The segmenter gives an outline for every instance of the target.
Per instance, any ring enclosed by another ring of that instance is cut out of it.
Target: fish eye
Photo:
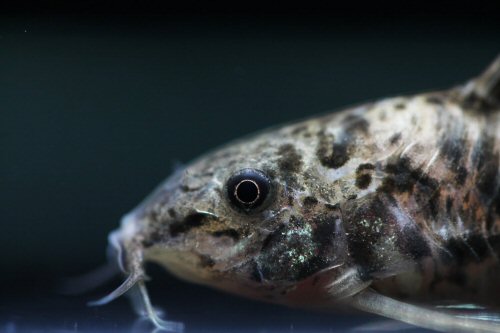
[[[260,207],[265,201],[269,194],[271,187],[271,182],[267,175],[260,170],[252,169],[244,169],[231,176],[227,182],[226,188],[228,197],[233,205],[237,207],[248,211],[252,209]]]

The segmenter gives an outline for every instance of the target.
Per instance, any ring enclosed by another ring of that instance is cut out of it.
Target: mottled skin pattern
[[[322,306],[335,298],[347,297],[368,286],[382,294],[407,301],[444,303],[465,302],[499,306],[500,248],[500,104],[487,102],[463,91],[467,89],[462,86],[448,91],[388,99],[273,129],[232,143],[198,159],[173,175],[136,209],[124,218],[121,228],[112,235],[123,250],[122,265],[127,272],[142,271],[143,261],[155,261],[182,278],[248,296],[286,304]],[[260,169],[272,179],[272,190],[263,207],[247,212],[235,208],[226,197],[225,184],[231,175],[245,168]],[[355,277],[344,289],[338,280],[348,272]]]

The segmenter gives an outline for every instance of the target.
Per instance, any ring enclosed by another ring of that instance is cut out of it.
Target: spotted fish
[[[495,313],[500,306],[500,61],[499,56],[483,74],[465,84],[447,90],[406,97],[394,97],[265,131],[233,142],[199,158],[173,174],[136,208],[123,217],[120,228],[109,235],[113,257],[126,277],[122,285],[94,305],[107,303],[134,287],[144,313],[159,328],[181,332],[183,324],[162,320],[151,306],[145,284],[144,262],[156,262],[180,278],[249,297],[288,305],[326,308],[339,304],[434,330],[454,332],[500,332]],[[459,310],[465,303],[477,310],[464,314]]]

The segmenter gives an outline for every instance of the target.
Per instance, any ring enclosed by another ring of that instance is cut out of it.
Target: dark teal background
[[[328,14],[301,16],[300,12],[293,15],[262,17],[227,15],[212,17],[201,14],[140,17],[61,15],[3,15],[0,20],[0,288],[0,314],[10,316],[4,323],[17,323],[14,318],[28,318],[36,325],[41,325],[32,309],[24,310],[23,300],[59,309],[68,301],[51,298],[57,279],[87,271],[105,262],[106,237],[110,230],[117,227],[119,219],[170,173],[176,163],[185,163],[209,149],[245,134],[270,126],[379,98],[445,88],[461,83],[479,73],[500,51],[500,29],[494,17],[448,17],[441,15],[412,17],[357,15],[342,17]],[[186,320],[188,311],[206,311],[207,304],[234,307],[241,317],[260,306],[182,283],[159,273],[156,279],[168,281],[172,288],[155,281],[157,289],[167,289],[173,313]],[[57,327],[71,328],[73,317],[68,314],[63,325],[55,320]],[[119,303],[120,309],[129,319],[133,317],[125,303]],[[222,318],[211,321],[217,328]],[[314,317],[305,326],[325,316]]]

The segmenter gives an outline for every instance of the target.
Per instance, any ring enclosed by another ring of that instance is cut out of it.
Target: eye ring
[[[247,212],[251,211],[262,206],[266,202],[271,190],[271,181],[265,173],[256,169],[246,168],[248,169],[243,169],[232,175],[228,180],[226,184],[226,193],[232,205]]]
[[[260,188],[258,184],[253,180],[249,179],[244,179],[237,184],[234,189],[234,195],[237,200],[241,203],[245,205],[251,205],[253,204],[259,199],[260,195]],[[253,186],[255,190],[255,197],[254,199],[250,201],[246,201],[241,198],[241,193],[238,191],[242,189],[240,187],[243,183],[243,186],[248,187],[248,183],[252,184],[250,186],[254,185]]]

